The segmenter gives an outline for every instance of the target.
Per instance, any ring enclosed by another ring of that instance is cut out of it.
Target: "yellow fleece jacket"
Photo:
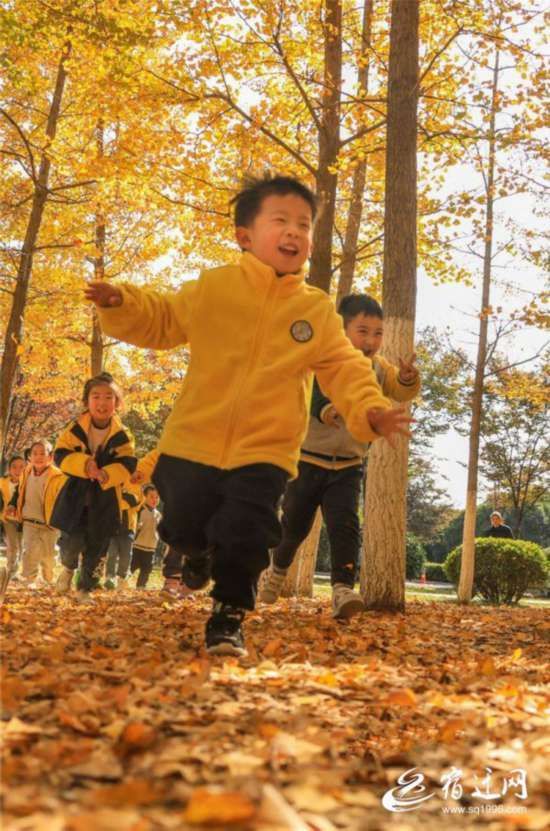
[[[383,396],[369,360],[353,347],[344,333],[342,321],[329,297],[319,289],[305,284],[303,272],[278,277],[273,269],[248,252],[242,255],[239,263],[203,271],[198,279],[184,283],[179,292],[163,294],[126,285],[122,289],[122,306],[98,309],[103,331],[110,336],[145,348],[168,349],[190,343],[191,359],[181,392],[165,425],[158,447],[161,453],[225,469],[256,463],[272,463],[296,475],[299,449],[307,428],[312,371],[343,417],[351,433],[361,442],[377,439],[367,420],[367,410],[374,407],[389,408],[391,403]]]

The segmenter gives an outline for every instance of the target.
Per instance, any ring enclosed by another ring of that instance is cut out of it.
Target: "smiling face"
[[[360,313],[350,320],[345,327],[346,334],[355,348],[359,349],[367,357],[371,358],[379,351],[383,337],[383,320],[376,316]]]
[[[41,472],[52,463],[52,456],[42,444],[37,443],[31,448],[29,460],[37,473]]]
[[[313,224],[311,206],[298,194],[290,193],[283,196],[275,194],[265,197],[262,201],[260,211],[248,227],[239,226],[236,230],[237,241],[242,249],[251,253],[264,264],[272,267],[279,276],[298,272],[310,255],[312,246]]]
[[[149,489],[145,495],[145,504],[151,508],[155,508],[159,505],[160,497],[156,489]]]
[[[109,385],[105,384],[99,384],[93,386],[88,395],[87,406],[95,426],[100,427],[106,427],[116,410],[117,400],[115,393]]]
[[[22,459],[15,459],[9,467],[9,475],[13,482],[17,482],[19,479],[25,467],[25,461]]]
[[[500,514],[492,514],[490,518],[491,523],[493,527],[499,527],[502,523],[503,525],[503,520]]]

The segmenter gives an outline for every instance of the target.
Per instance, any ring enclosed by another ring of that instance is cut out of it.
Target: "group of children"
[[[111,337],[148,349],[168,349],[189,343],[191,356],[184,384],[155,451],[138,464],[131,435],[116,413],[122,399],[118,387],[107,373],[90,380],[84,389],[84,411],[59,437],[42,486],[34,483],[42,474],[32,459],[37,447],[48,458],[43,442],[34,443],[30,461],[9,500],[25,534],[56,535],[59,528],[62,571],[56,587],[68,592],[79,564],[79,594],[87,600],[95,587],[110,543],[108,577],[117,576],[125,584],[135,512],[140,501],[139,486],[150,479],[155,489],[145,488],[146,510],[154,513],[159,496],[162,504],[159,534],[169,548],[164,561],[165,592],[184,595],[212,583],[213,609],[206,626],[206,649],[213,654],[246,654],[242,625],[247,610],[254,609],[260,574],[269,568],[260,599],[272,603],[278,595],[288,568],[320,505],[331,542],[334,617],[349,617],[364,608],[360,596],[353,591],[359,551],[358,500],[362,466],[368,445],[378,438],[408,433],[409,419],[402,407],[393,407],[389,400],[409,402],[420,389],[414,357],[395,367],[376,355],[382,339],[382,309],[372,298],[355,294],[343,299],[339,316],[327,294],[305,283],[304,265],[310,254],[318,201],[312,191],[293,177],[267,177],[248,181],[234,200],[236,235],[242,254],[237,263],[203,271],[198,279],[186,281],[177,292],[163,294],[129,285],[115,286],[103,281],[88,284],[85,296],[96,304],[103,331]],[[147,581],[155,516],[143,523],[134,544],[131,569],[140,568],[140,581]],[[29,493],[43,493],[41,518],[28,512]]]
[[[160,520],[158,491],[151,483],[142,488],[132,483],[130,475],[137,465],[132,438],[115,413],[122,400],[120,390],[108,373],[102,373],[85,384],[83,414],[69,425],[59,438],[54,449],[48,440],[40,438],[33,441],[28,454],[28,462],[21,456],[15,456],[9,462],[8,475],[0,480],[1,508],[6,544],[7,563],[5,580],[16,579],[17,565],[21,561],[21,579],[29,586],[53,584],[56,544],[59,548],[62,567],[56,583],[58,593],[69,593],[77,569],[79,600],[90,601],[89,593],[100,584],[107,554],[105,586],[114,588],[113,575],[118,575],[117,588],[126,588],[129,573],[137,572],[137,588],[145,588],[153,566],[153,559],[159,541],[157,527]]]

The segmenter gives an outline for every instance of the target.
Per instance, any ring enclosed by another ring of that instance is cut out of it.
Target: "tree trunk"
[[[319,153],[316,180],[316,188],[320,201],[320,212],[315,226],[313,252],[311,259],[308,283],[329,292],[332,274],[332,243],[334,228],[337,182],[337,174],[334,168],[337,161],[340,144],[340,103],[342,76],[342,15],[341,0],[325,0],[324,92],[319,137]]]
[[[298,550],[293,563],[289,570],[281,593],[281,597],[313,597],[313,590],[314,576],[320,536],[322,525],[322,514],[318,508],[311,532]]]
[[[337,175],[334,170],[340,147],[340,111],[342,72],[342,15],[341,0],[325,0],[325,7],[324,96],[319,133],[319,154],[316,181],[317,194],[320,198],[320,213],[314,229],[314,242],[308,282],[329,292],[332,274],[332,244],[334,229],[337,183]],[[300,548],[283,587],[284,596],[313,596],[313,581],[321,527],[321,517],[319,511],[312,530]]]
[[[417,213],[416,190],[416,155],[418,80],[418,0],[407,2],[393,0],[391,9],[385,197],[383,293],[384,323],[384,355],[393,363],[398,363],[398,358],[413,352],[416,294],[416,235]],[[367,608],[400,611],[405,607],[405,544],[408,441],[400,436],[394,449],[381,440],[374,444],[369,455],[365,515],[365,547],[361,584]]]
[[[358,162],[353,175],[351,199],[344,240],[343,253],[336,302],[337,308],[343,297],[351,292],[354,278],[357,256],[357,250],[364,198],[367,169],[367,160],[366,156]],[[369,65],[369,53],[371,41],[373,0],[364,0],[362,31],[362,39],[361,60],[358,72],[358,98],[368,95]]]
[[[105,274],[105,220],[101,206],[98,206],[95,223],[95,239],[96,255],[94,259],[94,280],[104,280]],[[97,376],[103,369],[103,338],[98,316],[94,307],[92,314],[91,364],[91,376]],[[99,119],[96,130],[96,142],[98,157],[102,158],[104,154],[104,123]]]
[[[486,364],[488,323],[488,311],[490,299],[493,229],[494,177],[495,169],[495,126],[498,101],[499,51],[497,45],[493,75],[489,133],[488,167],[486,181],[486,206],[482,296],[476,369],[472,399],[472,410],[469,443],[467,489],[462,548],[461,568],[457,594],[460,603],[469,603],[472,597],[475,565],[475,547],[479,453],[484,384],[484,376]]]
[[[9,428],[9,421],[12,410],[10,405],[14,380],[16,376],[19,360],[19,354],[23,331],[23,321],[27,300],[35,247],[40,229],[43,213],[48,196],[48,186],[51,163],[47,148],[42,153],[31,205],[31,211],[20,255],[16,281],[11,310],[6,330],[0,373],[1,377],[0,400],[0,434],[3,447]],[[55,138],[60,109],[66,78],[65,63],[70,54],[70,45],[68,42],[65,47],[58,66],[57,75],[46,128],[46,134],[51,143]]]

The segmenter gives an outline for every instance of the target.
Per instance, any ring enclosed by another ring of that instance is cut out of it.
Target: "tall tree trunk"
[[[24,316],[27,300],[35,247],[40,229],[43,213],[48,196],[48,186],[51,163],[47,148],[41,154],[37,179],[35,183],[29,219],[20,255],[16,281],[11,310],[6,330],[0,373],[1,377],[0,398],[0,434],[3,447],[9,428],[9,421],[12,410],[10,405],[13,386],[19,362],[19,348],[22,340]],[[53,95],[47,121],[46,134],[51,143],[55,137],[66,78],[65,63],[70,54],[71,48],[67,42],[59,62]]]
[[[96,255],[94,259],[94,280],[103,280],[105,276],[105,220],[101,205],[98,205],[95,222],[95,241]],[[94,307],[92,314],[91,364],[91,372],[92,376],[99,374],[103,367],[103,338],[98,316]],[[96,129],[96,142],[98,157],[102,158],[104,154],[104,127],[103,120],[99,119]]]
[[[337,174],[334,170],[340,146],[340,110],[342,71],[342,15],[341,0],[325,0],[325,11],[324,84],[323,103],[321,113],[321,122],[318,136],[319,150],[316,184],[317,193],[320,198],[320,213],[315,227],[313,251],[308,282],[329,292],[332,274],[332,244],[335,214],[337,182]]]
[[[417,214],[416,183],[416,157],[418,82],[418,44],[419,0],[392,0],[391,13],[385,194],[385,232],[383,283],[384,331],[384,355],[393,363],[397,363],[399,357],[413,352],[416,294],[416,236]],[[405,607],[405,544],[408,441],[400,437],[394,450],[385,442],[377,441],[369,453],[365,516],[365,547],[361,586],[368,608],[400,611]]]
[[[485,242],[484,247],[482,296],[476,369],[472,399],[472,411],[470,429],[468,463],[467,489],[462,548],[461,569],[457,594],[460,603],[469,603],[472,597],[475,563],[475,547],[480,434],[483,404],[484,378],[487,353],[488,313],[490,294],[492,255],[495,158],[495,126],[498,103],[499,51],[497,44],[494,63],[489,128],[488,168],[485,180],[486,186]]]
[[[317,558],[319,540],[322,526],[322,514],[318,508],[311,532],[298,550],[293,563],[289,570],[281,593],[282,597],[291,597],[295,596],[312,597],[315,569]]]
[[[342,71],[342,11],[341,0],[325,0],[324,96],[319,133],[319,153],[316,180],[316,188],[320,201],[320,213],[314,229],[314,241],[308,282],[329,293],[332,275],[332,245],[336,204],[337,174],[334,170],[340,147],[340,114]],[[294,583],[294,576],[287,577],[286,586],[291,579],[293,588],[288,590],[293,596],[297,592],[304,596],[313,596],[313,580],[321,527],[321,520],[319,514],[311,532],[300,548],[296,556],[298,572]]]
[[[367,169],[367,156],[358,162],[353,175],[351,199],[345,233],[342,260],[336,300],[337,307],[343,297],[351,292],[353,283],[357,258],[357,250],[364,198]],[[362,43],[360,65],[358,72],[358,98],[368,95],[369,65],[369,53],[371,42],[373,0],[364,0],[362,28]]]

